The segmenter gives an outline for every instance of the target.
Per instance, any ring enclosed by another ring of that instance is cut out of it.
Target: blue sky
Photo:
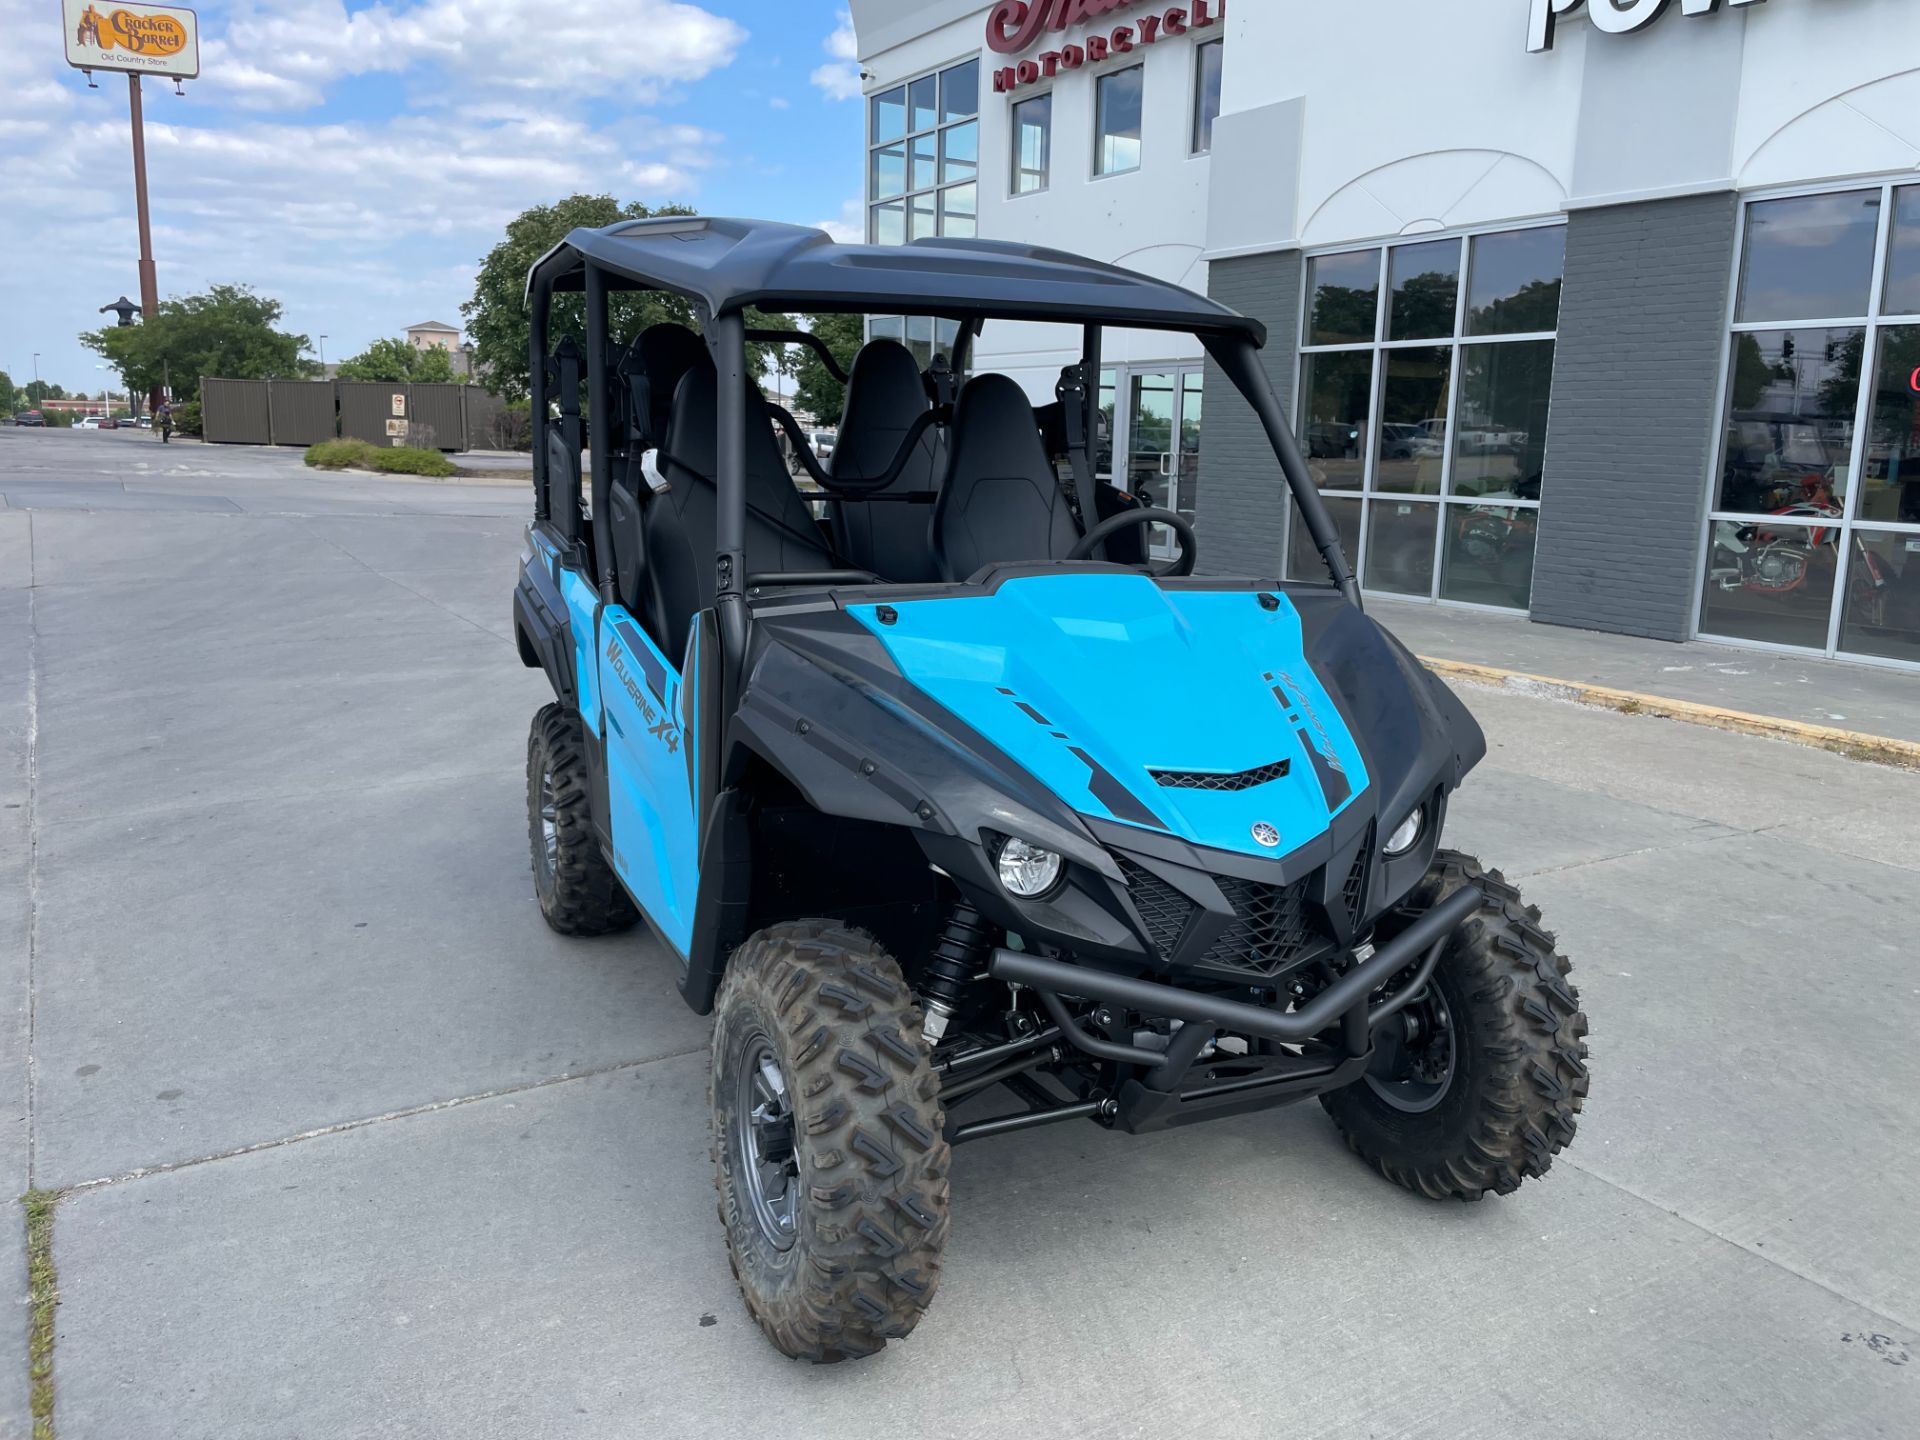
[[[331,361],[426,318],[458,325],[476,263],[519,209],[578,190],[853,229],[859,218],[861,119],[847,14],[830,0],[614,0],[564,7],[547,0],[210,0],[199,5],[203,74],[181,99],[155,80],[144,83],[155,256],[162,296],[221,282],[246,282],[284,302],[286,327],[324,341]],[[100,75],[97,91],[64,62],[56,0],[0,0],[0,367],[24,383],[38,350],[40,375],[75,389],[104,383],[76,334],[104,322],[96,307],[138,287],[125,77]]]

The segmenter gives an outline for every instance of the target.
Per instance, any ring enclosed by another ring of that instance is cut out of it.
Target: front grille
[[[1237,916],[1201,959],[1201,965],[1271,977],[1288,968],[1318,943],[1319,938],[1308,922],[1307,880],[1284,886],[1220,876],[1215,880]]]
[[[1194,907],[1193,902],[1174,886],[1123,856],[1117,859],[1135,905],[1145,923],[1150,940],[1164,957],[1171,957]]]
[[[1286,776],[1290,770],[1290,760],[1282,759],[1272,763],[1237,773],[1193,771],[1151,770],[1151,774],[1160,787],[1229,792],[1244,791]]]

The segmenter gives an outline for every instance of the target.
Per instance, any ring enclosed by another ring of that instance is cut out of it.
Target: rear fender
[[[538,543],[530,541],[514,592],[512,608],[516,645],[524,664],[544,671],[560,703],[577,710],[578,692],[569,614],[554,574],[551,554]]]

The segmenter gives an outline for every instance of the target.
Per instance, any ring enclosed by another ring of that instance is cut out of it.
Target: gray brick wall
[[[1737,204],[1731,192],[1573,212],[1570,217],[1532,598],[1533,620],[1676,641],[1687,638],[1719,404],[1718,377],[1726,326]]]
[[[1193,504],[1203,572],[1278,576],[1281,572],[1289,494],[1257,417],[1211,361],[1206,366],[1199,485]],[[1290,419],[1294,405],[1301,263],[1299,252],[1280,252],[1211,262],[1209,288],[1211,297],[1268,325],[1269,339],[1261,357]]]

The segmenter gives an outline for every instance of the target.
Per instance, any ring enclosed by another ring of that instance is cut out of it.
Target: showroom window
[[[1707,531],[1697,631],[1706,637],[1920,665],[1920,186],[1888,184],[1749,201],[1744,205],[1717,461]]]
[[[1099,76],[1096,85],[1096,146],[1093,172],[1098,176],[1125,173],[1139,168],[1141,153],[1142,113],[1144,65],[1135,66]]]
[[[977,232],[979,149],[978,99],[980,62],[976,58],[875,94],[869,100],[870,132],[868,187],[869,208],[868,235],[872,243],[895,244],[934,235],[971,237]]]
[[[1362,586],[1370,591],[1511,609],[1529,605],[1565,244],[1563,224],[1324,253],[1306,261],[1297,433]],[[1290,515],[1289,578],[1322,579],[1326,571],[1302,526]]]
[[[1017,102],[1011,108],[1011,133],[1012,153],[1010,166],[1012,194],[1018,195],[1039,192],[1048,188],[1050,177],[1052,94],[1047,93]]]
[[[1213,41],[1197,47],[1196,59],[1193,131],[1191,142],[1192,153],[1201,154],[1211,152],[1213,127],[1220,113],[1223,42]]]
[[[924,316],[894,316],[872,316],[868,323],[868,339],[891,339],[905,344],[922,370],[928,368],[935,354],[945,355],[951,360],[958,337],[959,325],[957,321]]]

